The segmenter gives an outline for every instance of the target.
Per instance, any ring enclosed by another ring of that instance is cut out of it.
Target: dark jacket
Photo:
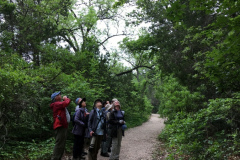
[[[68,98],[63,101],[59,101],[51,103],[51,105],[50,106],[53,111],[53,118],[54,120],[53,125],[53,129],[55,129],[59,127],[69,128],[68,127],[68,123],[66,117],[66,112],[65,108],[69,105],[70,101],[70,99]]]
[[[94,133],[96,129],[98,124],[97,113],[96,109],[94,108],[90,113],[88,122],[88,126],[89,132],[93,131]],[[106,121],[105,114],[102,114],[102,115],[104,119],[104,123],[106,124]],[[104,127],[104,133],[106,133],[106,129]]]
[[[123,124],[121,124],[120,125],[119,120],[125,120],[124,118],[124,114],[123,114],[121,110],[121,112],[123,116],[123,117],[122,119],[118,119],[117,116],[117,110],[115,110],[110,113],[108,124],[109,122],[109,129],[111,129],[111,137],[117,137],[117,130],[121,127],[122,127]],[[122,131],[123,135],[124,137],[124,131]]]
[[[81,108],[77,110],[76,113],[74,120],[75,124],[73,128],[72,132],[74,135],[78,135],[81,136],[85,134],[85,131],[86,127],[85,122],[84,124],[86,118],[85,113],[85,108]]]

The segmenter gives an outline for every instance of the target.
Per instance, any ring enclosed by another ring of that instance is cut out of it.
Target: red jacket
[[[69,128],[68,127],[68,125],[66,117],[66,109],[65,109],[70,103],[70,99],[68,98],[63,101],[58,101],[53,103],[52,102],[50,106],[53,111],[53,117],[54,121],[53,125],[53,129],[55,129],[59,127]]]

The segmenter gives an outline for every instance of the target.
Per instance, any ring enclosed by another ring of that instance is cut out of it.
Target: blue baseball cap
[[[80,98],[78,98],[75,100],[75,104],[79,105],[78,104],[78,102]]]
[[[51,95],[51,100],[54,100],[57,95],[61,94],[61,91],[57,92],[56,92]]]
[[[79,105],[82,101],[86,101],[86,98],[78,98],[75,100],[75,104]],[[80,101],[79,101],[80,100]],[[78,103],[79,102],[79,103]]]

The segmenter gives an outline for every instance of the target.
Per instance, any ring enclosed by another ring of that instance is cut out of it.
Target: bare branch
[[[65,35],[61,35],[62,38],[67,42],[68,42],[68,44],[72,47],[75,52],[79,51],[76,49],[78,48],[76,48],[70,38],[69,40]]]
[[[120,57],[122,58],[133,66],[134,66],[133,62],[132,62],[126,58],[124,57]]]
[[[98,43],[101,45],[105,43],[105,42],[111,38],[118,36],[124,36],[129,35],[131,34],[127,34],[123,33],[125,34],[118,34],[110,36],[109,36],[104,40],[101,42]]]
[[[150,66],[137,66],[129,70],[116,74],[116,76],[119,76],[130,73],[134,70],[138,69],[139,68],[144,68],[153,69],[154,64],[153,66],[148,67]]]

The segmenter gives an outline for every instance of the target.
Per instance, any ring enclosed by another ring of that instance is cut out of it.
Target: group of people
[[[85,159],[86,154],[89,160],[96,160],[97,158],[98,152],[101,146],[101,156],[107,157],[111,160],[118,160],[120,152],[122,137],[126,128],[124,117],[124,111],[121,110],[120,102],[116,99],[114,99],[110,102],[108,101],[104,102],[100,99],[95,100],[93,107],[90,113],[88,111],[86,107],[86,98],[77,98],[75,102],[77,106],[76,107],[75,112],[72,118],[73,124],[73,128],[72,132],[74,136],[73,153],[73,160],[80,160]],[[52,160],[60,160],[64,152],[65,145],[66,141],[68,124],[70,121],[70,115],[67,109],[67,107],[70,103],[71,100],[66,96],[61,97],[61,92],[56,92],[51,95],[52,102],[50,106],[53,111],[53,120],[54,118],[53,128],[55,132],[55,139],[56,139]],[[90,143],[89,147],[88,152],[84,152],[84,138],[90,138]],[[112,152],[109,156],[108,152]]]

